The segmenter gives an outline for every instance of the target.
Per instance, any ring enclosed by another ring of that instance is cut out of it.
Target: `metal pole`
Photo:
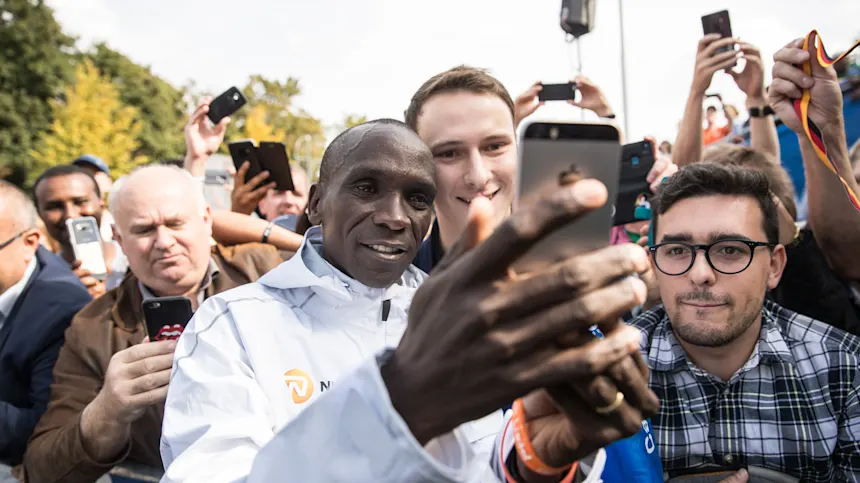
[[[624,33],[623,10],[623,0],[618,0],[619,20],[621,64],[622,97],[623,103],[624,129],[624,135],[627,139],[630,135],[629,125],[628,104],[626,73],[625,48]]]
[[[576,44],[577,54],[577,76],[583,72],[582,67],[582,52],[580,39],[577,38],[573,40]],[[580,108],[580,112],[581,120],[584,121],[585,119],[585,110]]]

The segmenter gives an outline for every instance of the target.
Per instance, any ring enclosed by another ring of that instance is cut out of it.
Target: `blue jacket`
[[[64,331],[69,326],[73,316],[92,299],[87,290],[65,262],[41,246],[37,252],[37,266],[26,286],[0,329],[0,463],[14,465],[21,462],[27,443],[36,424],[48,405],[52,380],[52,369],[64,340]]]

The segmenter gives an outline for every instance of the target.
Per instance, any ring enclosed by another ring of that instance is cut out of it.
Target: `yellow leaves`
[[[64,99],[51,101],[54,120],[49,131],[41,136],[37,148],[32,154],[37,161],[30,178],[36,178],[43,170],[53,166],[69,163],[82,154],[92,154],[100,157],[107,162],[114,178],[130,172],[134,167],[149,162],[145,157],[133,155],[139,149],[138,136],[143,128],[137,108],[122,104],[117,89],[109,80],[103,77],[91,61],[86,60],[76,67],[75,82],[65,90]]]
[[[271,141],[284,142],[286,135],[283,131],[270,124],[267,118],[267,110],[264,105],[258,104],[249,109],[244,121],[244,126],[243,133],[245,138],[249,138],[258,141]]]

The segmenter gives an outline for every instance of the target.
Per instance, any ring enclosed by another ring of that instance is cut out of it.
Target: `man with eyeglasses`
[[[766,292],[777,286],[786,263],[785,248],[779,244],[779,219],[766,174],[736,166],[702,163],[686,167],[670,178],[653,200],[656,244],[649,248],[664,304],[640,316],[631,323],[642,331],[642,351],[651,369],[650,386],[662,401],[658,416],[652,420],[664,468],[671,478],[710,469],[735,474],[740,481],[802,481],[807,482],[858,481],[860,471],[860,338],[765,300]],[[790,479],[762,480],[755,476],[774,471]]]
[[[50,397],[51,372],[63,341],[63,334],[75,314],[91,300],[86,288],[62,260],[40,245],[41,234],[37,227],[38,215],[34,206],[25,193],[5,181],[0,181],[0,483],[16,481],[11,475],[11,467],[21,462],[29,438],[40,416],[44,413]]]

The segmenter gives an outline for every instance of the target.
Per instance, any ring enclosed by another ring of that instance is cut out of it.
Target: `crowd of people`
[[[609,247],[574,256],[530,274],[511,269],[517,259],[560,226],[573,222],[607,203],[607,189],[595,179],[568,179],[515,208],[518,124],[541,108],[539,82],[514,100],[499,81],[483,70],[462,65],[435,75],[417,89],[400,120],[378,119],[347,129],[327,146],[315,184],[299,169],[292,169],[294,191],[278,191],[265,172],[246,180],[247,163],[235,171],[230,211],[212,211],[202,190],[208,158],[222,146],[229,117],[214,126],[206,120],[211,99],[203,99],[185,126],[187,153],[182,165],[150,164],[112,182],[107,163],[92,154],[47,170],[33,183],[32,196],[0,180],[0,483],[103,483],[119,468],[142,468],[140,477],[173,482],[542,482],[600,481],[601,468],[623,462],[605,459],[604,447],[634,435],[648,423],[667,481],[860,481],[860,215],[845,190],[860,194],[860,142],[849,150],[837,73],[816,63],[796,39],[774,54],[773,81],[766,89],[760,51],[738,39],[707,35],[699,43],[691,89],[676,140],[653,144],[657,161],[648,176],[654,218],[613,228]],[[714,110],[702,108],[714,74],[728,71],[747,98],[749,146],[709,141],[741,132],[715,126]],[[142,303],[161,297],[185,297],[195,312],[179,340],[154,340],[144,319]],[[92,273],[77,258],[65,221],[86,216],[99,220],[107,277]],[[806,176],[807,220],[798,220],[797,192],[782,165],[774,115],[798,135]],[[809,110],[846,185],[821,162],[792,104],[806,89],[812,94]],[[583,75],[575,78],[582,99],[573,103],[614,124],[614,109],[599,87]],[[811,62],[811,76],[798,66]]]

